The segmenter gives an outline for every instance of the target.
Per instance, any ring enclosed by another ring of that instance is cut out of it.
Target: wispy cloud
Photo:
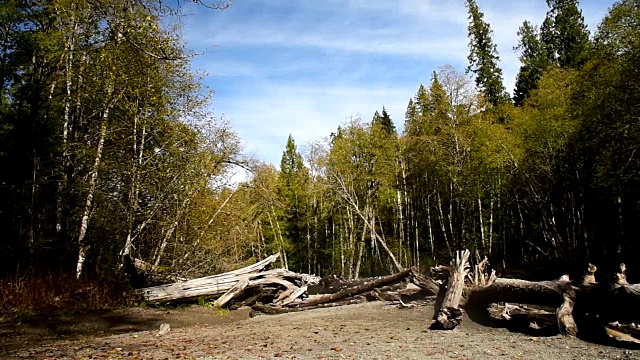
[[[278,163],[287,137],[290,132],[300,144],[327,136],[350,115],[361,114],[365,121],[384,105],[398,125],[402,123],[408,99],[414,95],[419,85],[428,83],[431,72],[446,64],[452,64],[461,71],[467,66],[467,13],[462,0],[244,0],[235,2],[231,9],[221,12],[208,12],[194,6],[186,10],[195,15],[185,18],[185,34],[189,47],[205,53],[194,61],[194,67],[206,70],[210,74],[205,81],[216,90],[214,105],[216,114],[225,114],[245,142],[247,150],[272,163]],[[547,11],[545,2],[540,0],[523,0],[508,2],[501,0],[478,0],[478,5],[492,27],[500,55],[506,88],[511,91],[519,68],[518,55],[512,49],[517,43],[517,29],[525,19],[540,25]],[[592,30],[614,0],[583,0],[583,12]]]

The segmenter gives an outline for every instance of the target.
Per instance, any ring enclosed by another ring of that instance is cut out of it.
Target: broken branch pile
[[[267,266],[277,260],[280,254],[275,254],[267,259],[245,268],[222,274],[159,286],[144,288],[138,290],[145,300],[152,302],[165,302],[204,296],[212,299],[217,298],[214,304],[218,307],[237,308],[243,306],[252,306],[254,310],[266,313],[279,313],[355,303],[370,300],[402,301],[401,297],[424,297],[436,294],[439,286],[429,278],[419,274],[412,268],[388,276],[359,280],[344,281],[335,277],[323,279],[311,275],[295,273],[284,269],[265,270]],[[410,282],[414,284],[413,288],[406,287]],[[309,292],[320,295],[309,296]]]

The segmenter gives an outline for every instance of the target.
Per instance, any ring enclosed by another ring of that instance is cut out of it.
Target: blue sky
[[[325,138],[350,116],[361,116],[366,122],[384,105],[398,127],[402,126],[407,103],[421,84],[428,84],[431,73],[443,65],[451,65],[463,72],[467,65],[467,14],[462,0],[235,0],[230,8],[223,11],[208,10],[201,7],[186,6],[183,32],[189,49],[203,54],[194,58],[192,67],[207,72],[205,83],[215,91],[213,110],[216,116],[225,118],[241,137],[246,153],[278,165],[289,133],[293,135],[301,151],[309,141]],[[518,56],[512,49],[517,43],[517,29],[525,19],[540,25],[547,10],[545,0],[476,0],[493,30],[507,89],[511,92],[519,65]],[[587,24],[593,30],[614,0],[582,0],[581,5]]]

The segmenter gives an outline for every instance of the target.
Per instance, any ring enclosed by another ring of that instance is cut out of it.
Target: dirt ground
[[[89,315],[68,316],[16,324],[0,324],[0,359],[271,359],[275,358],[296,359],[537,359],[554,360],[577,359],[640,359],[640,350],[595,344],[581,340],[556,336],[546,337],[534,337],[500,328],[485,327],[466,319],[455,331],[431,331],[427,329],[432,313],[432,306],[417,306],[407,309],[401,309],[388,303],[374,302],[279,315],[263,315],[250,318],[248,309],[226,312],[200,307],[171,310],[145,309],[132,309]],[[161,323],[168,323],[172,328],[166,335],[155,336]]]

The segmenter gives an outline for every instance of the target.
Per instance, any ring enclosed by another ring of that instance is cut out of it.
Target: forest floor
[[[0,324],[0,359],[270,359],[274,358],[295,359],[543,359],[547,360],[584,359],[640,359],[640,350],[628,349],[602,345],[560,336],[534,337],[500,328],[483,327],[466,318],[455,331],[429,331],[428,326],[433,306],[416,306],[405,310],[381,301],[361,304],[321,309],[280,315],[263,315],[251,317],[248,309],[226,312],[204,307],[192,307],[168,310],[135,308],[88,315],[78,315],[36,319],[22,323]],[[170,323],[171,329],[167,334],[155,336],[162,323]]]

